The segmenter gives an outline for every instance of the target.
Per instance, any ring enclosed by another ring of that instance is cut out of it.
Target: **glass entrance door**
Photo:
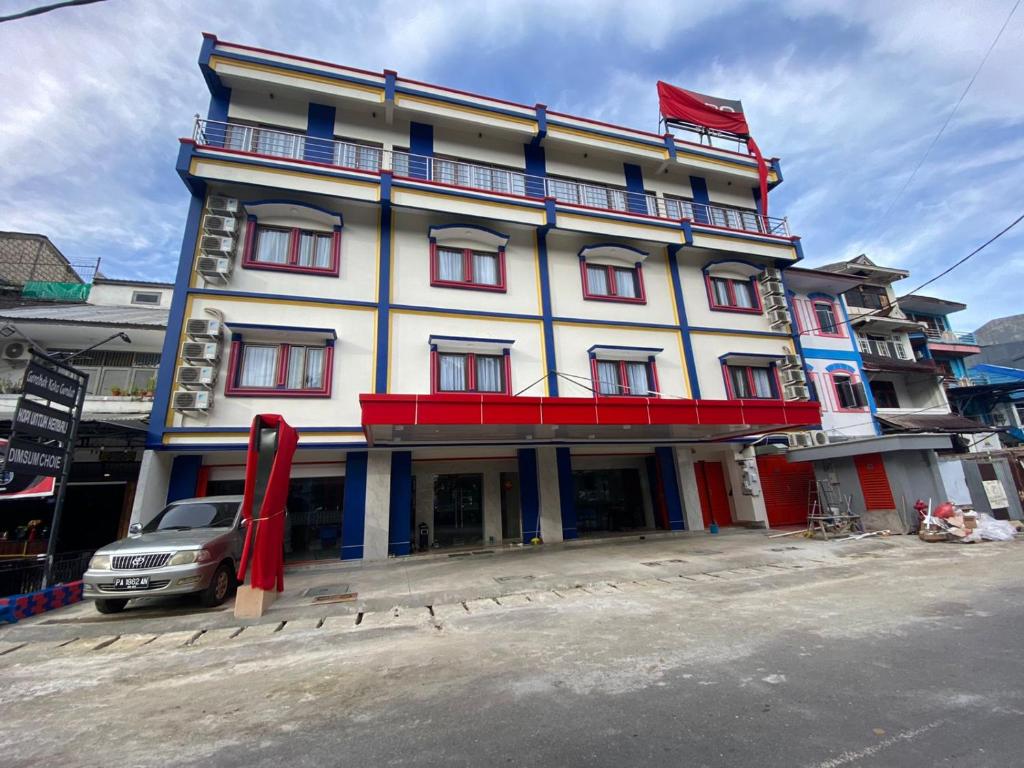
[[[477,546],[483,544],[483,511],[482,504],[483,474],[437,475],[434,484],[434,527],[433,538],[436,546],[444,547]]]

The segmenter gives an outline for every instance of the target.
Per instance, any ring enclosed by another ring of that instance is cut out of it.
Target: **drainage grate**
[[[716,555],[723,554],[723,552],[718,550],[702,549],[690,549],[689,552],[696,555]]]
[[[686,561],[682,559],[668,559],[664,560],[644,562],[640,563],[645,566],[652,567],[664,566],[672,564],[684,564]]]
[[[358,595],[357,591],[344,593],[323,595],[313,597],[313,604],[320,604],[352,601],[356,599]]]
[[[535,579],[535,575],[514,575],[508,576],[494,577],[495,581],[501,583],[517,581],[531,581]]]
[[[346,584],[339,584],[337,585],[332,585],[313,587],[309,588],[302,593],[304,597],[317,597],[340,594],[349,592],[350,587]]]

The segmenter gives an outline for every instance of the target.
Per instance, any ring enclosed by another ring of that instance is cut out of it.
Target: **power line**
[[[884,212],[879,221],[884,222],[888,217],[896,204],[908,188],[940,139],[961,105],[977,78],[1020,4],[1022,0],[1016,0],[1008,15],[990,45],[970,80],[951,111],[912,172]],[[883,229],[879,234],[883,234],[887,230]]]
[[[52,11],[67,7],[86,5],[104,1],[102,0],[62,0],[64,1],[28,9],[21,12],[4,16],[0,16],[0,23],[17,20],[46,13]]]

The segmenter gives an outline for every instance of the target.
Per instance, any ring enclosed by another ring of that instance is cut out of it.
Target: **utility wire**
[[[105,0],[62,0],[64,1],[28,9],[24,11],[4,16],[0,16],[0,23],[13,21],[41,14],[67,7],[86,5],[103,1]]]
[[[899,200],[906,191],[929,156],[953,118],[970,90],[1020,4],[1022,0],[1017,0],[1000,28],[956,103],[910,175],[886,209],[879,221],[884,222],[888,217]],[[879,234],[879,238],[887,230],[883,229]]]

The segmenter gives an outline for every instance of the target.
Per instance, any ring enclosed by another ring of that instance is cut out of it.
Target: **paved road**
[[[1024,676],[1018,662],[1024,614],[1017,595],[1024,545],[1014,543],[873,549],[829,567],[725,573],[709,580],[657,579],[487,603],[366,621],[373,626],[291,623],[236,636],[208,633],[187,647],[167,635],[133,649],[126,637],[103,648],[54,648],[39,642],[0,656],[0,753],[3,766],[323,765],[792,766],[1016,766],[1024,754]]]

